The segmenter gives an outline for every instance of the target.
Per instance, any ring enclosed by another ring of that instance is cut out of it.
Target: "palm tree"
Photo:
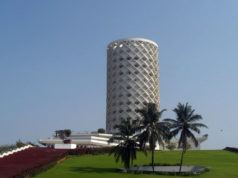
[[[176,119],[165,119],[164,121],[168,122],[171,130],[170,134],[172,134],[169,136],[173,137],[179,134],[180,132],[180,139],[179,137],[178,147],[181,148],[182,148],[182,153],[181,157],[180,166],[179,172],[181,172],[181,169],[183,161],[184,154],[186,153],[187,147],[188,141],[187,143],[188,138],[192,140],[194,142],[195,146],[198,146],[198,142],[196,138],[192,132],[200,133],[200,127],[204,127],[206,128],[208,127],[204,124],[195,122],[202,119],[202,116],[197,114],[194,114],[195,111],[187,102],[186,105],[180,103],[176,106],[178,107],[173,110],[174,111],[176,115]]]
[[[128,170],[131,164],[133,164],[133,160],[136,159],[136,151],[139,147],[135,135],[134,137],[135,132],[136,124],[135,126],[135,121],[130,121],[132,120],[128,118],[128,119],[122,121],[120,125],[117,125],[113,128],[118,129],[119,132],[112,137],[109,141],[109,142],[113,142],[115,141],[120,143],[117,146],[113,147],[109,155],[110,155],[113,153],[116,160],[117,163],[121,158],[121,162],[125,163],[124,164],[124,167]]]
[[[145,150],[146,144],[147,143],[149,143],[149,148],[152,153],[152,166],[154,172],[154,153],[157,141],[160,145],[164,146],[164,140],[166,140],[168,136],[169,129],[166,124],[165,122],[160,122],[160,118],[165,109],[159,112],[157,108],[157,105],[153,103],[145,103],[146,107],[139,109],[136,110],[142,117],[139,124],[138,129],[140,132],[138,135],[138,139],[140,144],[140,148],[144,150]]]

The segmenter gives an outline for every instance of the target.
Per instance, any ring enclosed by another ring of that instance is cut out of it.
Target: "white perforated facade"
[[[122,119],[130,118],[135,119],[142,117],[137,113],[135,111],[135,109],[144,107],[144,102],[151,102],[155,103],[159,105],[159,76],[158,67],[159,69],[158,60],[158,45],[154,42],[149,40],[138,38],[132,38],[130,39],[124,39],[115,41],[109,44],[107,50],[107,98],[106,129],[107,133],[115,133],[116,131],[114,128],[115,125],[120,123]]]

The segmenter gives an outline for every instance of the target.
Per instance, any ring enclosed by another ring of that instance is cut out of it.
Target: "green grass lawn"
[[[105,178],[134,177],[143,178],[166,177],[175,177],[173,176],[162,175],[142,174],[132,174],[122,173],[116,172],[116,168],[122,167],[122,163],[116,164],[113,156],[103,155],[91,156],[93,155],[88,155],[84,156],[78,156],[70,157],[63,162],[44,172],[43,172],[36,176],[38,178],[71,178],[75,177],[88,178]],[[188,151],[185,155],[184,161],[184,165],[200,165],[212,168],[211,170],[197,177],[206,178],[238,178],[238,154],[226,151],[216,150],[210,150],[208,151]],[[174,164],[179,163],[181,151],[157,151],[155,155],[155,162],[163,164],[164,163]],[[149,153],[147,157],[140,153],[139,152],[137,160],[133,163],[139,165],[149,164],[151,159],[150,155]],[[193,178],[198,176],[192,176]]]

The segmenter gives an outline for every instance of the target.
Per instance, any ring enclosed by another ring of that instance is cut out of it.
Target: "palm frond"
[[[169,138],[172,139],[170,138],[174,137],[182,130],[181,127],[179,127],[175,129],[170,132],[170,134]]]
[[[167,118],[162,121],[168,122],[173,124],[177,124],[180,123],[176,120],[168,118]]]
[[[193,124],[189,124],[195,127],[201,127],[208,128],[205,124],[199,123],[191,123]]]
[[[200,129],[198,127],[194,126],[191,124],[190,123],[188,127],[190,127],[188,128],[194,131],[199,134],[200,134]]]
[[[191,138],[191,139],[194,143],[196,147],[198,146],[198,142],[195,136],[188,130],[188,132],[187,133],[189,138]]]
[[[191,117],[187,120],[190,122],[192,122],[197,121],[202,119],[202,116],[197,114],[195,115],[189,116]]]

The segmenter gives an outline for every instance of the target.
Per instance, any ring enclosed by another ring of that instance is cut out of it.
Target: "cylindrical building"
[[[159,69],[158,60],[158,45],[154,42],[149,40],[138,38],[131,38],[127,39],[123,39],[115,41],[109,44],[107,50],[107,95],[106,128],[106,133],[114,133],[118,130],[113,129],[115,125],[120,123],[122,119],[130,118],[133,119],[137,119],[141,117],[138,113],[135,112],[135,109],[143,108],[145,102],[151,102],[155,103],[159,106],[159,76],[158,67]]]

